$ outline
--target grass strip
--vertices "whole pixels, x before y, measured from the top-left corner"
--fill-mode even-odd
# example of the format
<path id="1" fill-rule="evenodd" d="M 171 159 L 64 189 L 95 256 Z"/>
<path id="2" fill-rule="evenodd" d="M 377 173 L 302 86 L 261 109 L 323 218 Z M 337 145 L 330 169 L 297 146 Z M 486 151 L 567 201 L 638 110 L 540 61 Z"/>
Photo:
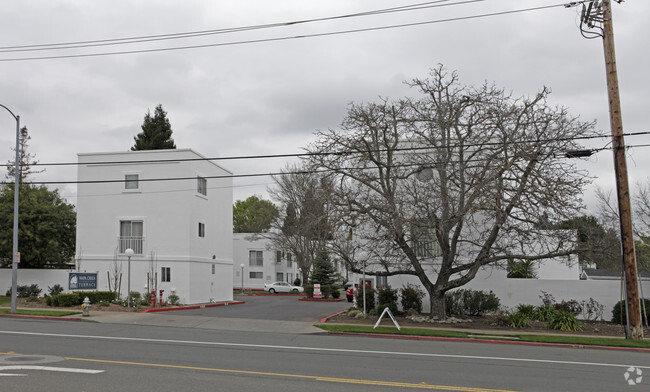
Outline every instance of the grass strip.
<path id="1" fill-rule="evenodd" d="M 33 316 L 61 317 L 71 315 L 79 314 L 82 312 L 76 311 L 51 310 L 37 310 L 21 309 L 17 309 L 17 313 L 10 313 L 11 309 L 0 309 L 0 314 L 28 315 Z"/>
<path id="2" fill-rule="evenodd" d="M 487 335 L 483 337 L 474 332 L 468 332 L 444 330 L 438 330 L 418 328 L 402 328 L 400 331 L 393 327 L 378 327 L 374 329 L 370 326 L 334 324 L 318 324 L 314 326 L 330 332 L 372 333 L 381 334 L 388 334 L 406 336 L 443 337 L 451 338 L 484 339 L 496 340 L 493 335 Z M 593 337 L 588 337 L 565 335 L 537 335 L 511 334 L 504 335 L 504 340 L 511 340 L 514 338 L 524 342 L 561 344 L 589 346 L 601 346 L 650 349 L 650 339 L 646 339 L 642 341 L 637 341 L 619 338 Z"/>
<path id="3" fill-rule="evenodd" d="M 11 303 L 11 297 L 4 296 L 0 296 L 0 306 L 6 305 L 10 305 Z"/>

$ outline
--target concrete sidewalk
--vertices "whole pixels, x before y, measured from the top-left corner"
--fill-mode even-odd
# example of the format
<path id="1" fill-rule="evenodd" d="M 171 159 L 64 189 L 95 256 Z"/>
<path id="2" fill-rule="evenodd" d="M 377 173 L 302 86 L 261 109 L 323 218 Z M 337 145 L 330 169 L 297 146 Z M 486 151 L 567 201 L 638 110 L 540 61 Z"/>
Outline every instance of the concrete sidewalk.
<path id="1" fill-rule="evenodd" d="M 89 317 L 71 316 L 82 321 L 105 323 L 140 325 L 206 329 L 257 332 L 288 333 L 298 334 L 317 333 L 324 333 L 324 331 L 313 326 L 317 321 L 312 322 L 284 321 L 218 317 L 192 316 L 177 315 L 177 311 L 171 311 L 151 313 L 91 311 Z"/>

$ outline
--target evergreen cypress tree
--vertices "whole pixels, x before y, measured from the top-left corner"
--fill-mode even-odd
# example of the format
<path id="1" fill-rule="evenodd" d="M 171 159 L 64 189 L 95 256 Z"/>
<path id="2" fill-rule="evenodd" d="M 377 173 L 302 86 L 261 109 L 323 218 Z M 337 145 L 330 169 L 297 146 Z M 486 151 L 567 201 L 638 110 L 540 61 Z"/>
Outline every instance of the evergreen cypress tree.
<path id="1" fill-rule="evenodd" d="M 166 149 L 176 149 L 172 135 L 172 130 L 171 125 L 167 117 L 167 113 L 163 110 L 162 105 L 158 105 L 155 109 L 153 118 L 148 110 L 144 118 L 144 121 L 141 127 L 143 130 L 134 137 L 135 145 L 131 147 L 131 151 Z"/>

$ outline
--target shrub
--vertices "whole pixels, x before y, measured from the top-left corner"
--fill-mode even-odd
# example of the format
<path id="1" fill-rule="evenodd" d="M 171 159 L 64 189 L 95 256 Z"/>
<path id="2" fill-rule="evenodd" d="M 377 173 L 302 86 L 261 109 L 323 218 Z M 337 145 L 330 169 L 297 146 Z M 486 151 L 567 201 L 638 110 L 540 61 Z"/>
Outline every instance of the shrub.
<path id="1" fill-rule="evenodd" d="M 331 292 L 332 298 L 336 299 L 340 298 L 341 292 L 341 288 L 337 286 L 335 286 Z"/>
<path id="2" fill-rule="evenodd" d="M 296 278 L 293 282 L 293 285 L 296 286 L 300 286 L 301 284 L 301 280 L 300 278 Z"/>
<path id="3" fill-rule="evenodd" d="M 397 290 L 393 289 L 389 287 L 385 287 L 377 290 L 377 301 L 378 303 L 377 308 L 380 313 L 383 312 L 384 308 L 388 307 L 393 314 L 397 314 L 398 310 L 398 306 L 397 303 L 398 299 Z"/>
<path id="4" fill-rule="evenodd" d="M 83 299 L 76 293 L 72 293 L 66 294 L 67 293 L 62 293 L 56 296 L 53 296 L 53 302 L 56 297 L 58 301 L 58 305 L 54 306 L 59 306 L 66 307 L 79 305 L 82 303 Z"/>
<path id="5" fill-rule="evenodd" d="M 555 304 L 555 308 L 558 310 L 563 311 L 567 311 L 572 313 L 576 316 L 582 312 L 582 307 L 580 303 L 578 301 L 574 300 L 564 301 L 564 299 L 561 303 L 557 304 Z"/>
<path id="6" fill-rule="evenodd" d="M 445 294 L 445 305 L 447 314 L 464 315 L 479 316 L 489 312 L 493 312 L 498 310 L 500 305 L 500 301 L 492 291 L 488 293 L 479 290 L 461 289 Z"/>
<path id="7" fill-rule="evenodd" d="M 621 324 L 625 325 L 627 323 L 626 314 L 626 310 L 625 301 L 619 301 L 613 308 L 612 313 L 612 317 L 611 321 L 614 323 Z M 645 298 L 641 304 L 642 325 L 649 326 L 648 320 L 644 317 L 650 310 L 650 299 Z M 644 305 L 646 313 L 643 312 Z"/>
<path id="8" fill-rule="evenodd" d="M 30 296 L 25 299 L 25 302 L 32 303 L 40 302 L 40 299 L 38 297 L 34 296 Z"/>
<path id="9" fill-rule="evenodd" d="M 82 302 L 87 296 L 92 304 L 103 302 L 113 302 L 116 298 L 116 293 L 109 291 L 78 291 L 74 293 L 80 297 Z"/>
<path id="10" fill-rule="evenodd" d="M 403 311 L 406 312 L 410 309 L 412 309 L 420 313 L 422 312 L 422 300 L 424 296 L 424 292 L 418 287 L 414 285 L 408 284 L 407 287 L 401 289 L 401 303 Z"/>
<path id="11" fill-rule="evenodd" d="M 546 322 L 550 320 L 553 315 L 553 314 L 557 312 L 555 306 L 549 305 L 542 305 L 535 308 L 534 319 L 539 321 Z"/>
<path id="12" fill-rule="evenodd" d="M 602 320 L 603 318 L 604 306 L 592 298 L 589 298 L 589 300 L 581 302 L 582 308 L 582 315 L 584 319 L 589 320 Z"/>
<path id="13" fill-rule="evenodd" d="M 375 290 L 370 287 L 366 287 L 366 310 L 375 309 Z M 364 299 L 363 292 L 363 287 L 359 287 L 359 288 L 355 290 L 355 297 L 357 306 L 363 308 Z"/>
<path id="14" fill-rule="evenodd" d="M 582 330 L 581 323 L 577 318 L 575 314 L 569 311 L 561 310 L 557 310 L 551 317 L 547 324 L 547 328 L 556 330 L 571 331 L 578 331 Z"/>
<path id="15" fill-rule="evenodd" d="M 168 300 L 171 305 L 178 305 L 180 300 L 179 296 L 175 294 L 171 294 L 168 296 Z"/>
<path id="16" fill-rule="evenodd" d="M 61 285 L 57 284 L 53 285 L 55 286 L 49 287 L 48 285 L 48 291 L 50 296 L 58 295 L 64 291 L 64 289 Z"/>
<path id="17" fill-rule="evenodd" d="M 47 306 L 53 306 L 53 301 L 51 296 L 47 296 L 46 298 L 45 296 L 45 302 Z"/>
<path id="18" fill-rule="evenodd" d="M 521 311 L 516 311 L 518 312 L 508 314 L 508 326 L 515 328 L 529 328 L 531 325 L 529 321 L 529 315 Z"/>
<path id="19" fill-rule="evenodd" d="M 308 298 L 313 298 L 314 286 L 310 284 L 309 285 L 305 285 L 304 288 L 305 293 Z"/>
<path id="20" fill-rule="evenodd" d="M 535 305 L 521 304 L 516 307 L 517 313 L 521 313 L 525 315 L 528 319 L 535 319 Z"/>
<path id="21" fill-rule="evenodd" d="M 28 286 L 26 285 L 16 285 L 17 293 L 17 297 L 23 298 L 34 297 L 38 297 L 42 291 L 37 284 L 33 284 Z M 6 291 L 6 296 L 12 296 L 12 289 L 10 288 Z"/>

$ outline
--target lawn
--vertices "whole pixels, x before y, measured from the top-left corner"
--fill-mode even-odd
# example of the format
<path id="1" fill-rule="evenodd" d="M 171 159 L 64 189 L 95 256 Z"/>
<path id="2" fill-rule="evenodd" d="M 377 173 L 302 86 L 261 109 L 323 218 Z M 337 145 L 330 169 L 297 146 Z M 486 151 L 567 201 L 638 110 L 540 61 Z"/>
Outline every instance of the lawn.
<path id="1" fill-rule="evenodd" d="M 367 333 L 412 336 L 455 338 L 502 340 L 542 343 L 562 344 L 584 346 L 601 346 L 635 348 L 650 349 L 650 339 L 646 339 L 642 341 L 636 341 L 617 338 L 591 337 L 569 336 L 543 335 L 510 334 L 498 337 L 491 335 L 484 335 L 461 331 L 454 331 L 438 330 L 415 328 L 402 328 L 399 330 L 393 327 L 378 327 L 374 329 L 370 326 L 362 325 L 318 324 L 315 326 L 330 332 Z"/>

